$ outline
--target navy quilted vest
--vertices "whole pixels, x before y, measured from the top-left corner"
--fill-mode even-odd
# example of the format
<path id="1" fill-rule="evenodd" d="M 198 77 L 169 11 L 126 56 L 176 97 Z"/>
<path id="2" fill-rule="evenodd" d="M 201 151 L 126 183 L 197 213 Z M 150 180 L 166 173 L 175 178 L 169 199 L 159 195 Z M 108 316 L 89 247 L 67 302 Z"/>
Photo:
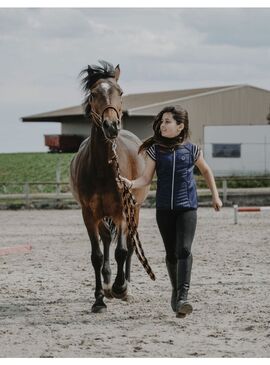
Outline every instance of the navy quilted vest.
<path id="1" fill-rule="evenodd" d="M 174 209 L 191 208 L 196 209 L 198 205 L 197 198 L 196 183 L 193 174 L 194 165 L 193 146 L 191 142 L 178 147 L 177 149 L 168 151 L 155 144 L 156 158 L 157 187 L 156 198 L 156 209 Z"/>

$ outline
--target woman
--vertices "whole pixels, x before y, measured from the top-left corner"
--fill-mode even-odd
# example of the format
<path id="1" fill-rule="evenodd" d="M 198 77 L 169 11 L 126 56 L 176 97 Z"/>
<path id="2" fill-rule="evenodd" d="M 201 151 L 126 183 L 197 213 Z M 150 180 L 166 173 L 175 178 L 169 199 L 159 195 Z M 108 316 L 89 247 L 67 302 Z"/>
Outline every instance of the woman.
<path id="1" fill-rule="evenodd" d="M 157 174 L 156 209 L 156 219 L 164 243 L 166 254 L 166 264 L 172 287 L 171 306 L 177 317 L 184 317 L 192 312 L 193 308 L 187 299 L 190 283 L 192 264 L 192 257 L 191 248 L 195 232 L 197 219 L 197 198 L 196 185 L 193 175 L 194 165 L 198 167 L 212 193 L 212 206 L 218 212 L 222 206 L 211 169 L 204 160 L 202 152 L 198 146 L 193 144 L 189 140 L 189 123 L 187 111 L 177 106 L 170 106 L 163 109 L 156 117 L 153 124 L 154 135 L 141 145 L 139 152 L 146 151 L 147 155 L 145 171 L 142 176 L 132 181 L 121 177 L 133 190 L 151 184 L 155 170 Z"/>

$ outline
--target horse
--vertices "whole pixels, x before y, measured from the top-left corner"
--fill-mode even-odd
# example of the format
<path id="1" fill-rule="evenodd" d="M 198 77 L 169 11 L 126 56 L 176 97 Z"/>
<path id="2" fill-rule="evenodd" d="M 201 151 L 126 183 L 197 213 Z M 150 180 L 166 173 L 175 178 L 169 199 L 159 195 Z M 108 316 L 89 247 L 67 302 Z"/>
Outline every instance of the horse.
<path id="1" fill-rule="evenodd" d="M 131 259 L 134 249 L 132 242 L 132 237 L 129 233 L 122 195 L 119 186 L 118 174 L 132 180 L 142 175 L 145 167 L 145 156 L 137 153 L 141 142 L 139 138 L 129 131 L 122 129 L 122 90 L 118 83 L 120 72 L 119 64 L 115 67 L 107 61 L 99 61 L 102 67 L 94 65 L 89 66 L 81 71 L 83 89 L 85 93 L 84 107 L 86 117 L 91 120 L 92 124 L 90 136 L 84 140 L 72 160 L 70 166 L 70 177 L 71 189 L 75 198 L 81 206 L 83 219 L 91 244 L 91 260 L 95 274 L 95 301 L 91 309 L 93 313 L 105 312 L 107 307 L 104 301 L 104 297 L 111 299 L 115 298 L 127 300 L 130 290 L 130 279 Z M 139 220 L 139 210 L 148 193 L 149 187 L 131 190 L 136 202 L 134 210 L 134 219 L 137 227 Z M 114 238 L 117 243 L 115 250 L 115 259 L 117 263 L 117 273 L 113 285 L 111 285 L 110 250 L 110 245 Z M 103 242 L 103 253 L 99 243 Z M 136 255 L 140 258 L 135 247 Z"/>

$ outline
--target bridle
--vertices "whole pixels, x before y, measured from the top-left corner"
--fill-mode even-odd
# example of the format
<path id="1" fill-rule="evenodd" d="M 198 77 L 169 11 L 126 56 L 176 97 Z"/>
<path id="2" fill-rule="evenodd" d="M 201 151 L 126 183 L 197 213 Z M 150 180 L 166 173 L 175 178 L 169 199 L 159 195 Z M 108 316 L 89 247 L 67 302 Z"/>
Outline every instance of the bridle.
<path id="1" fill-rule="evenodd" d="M 104 123 L 104 115 L 105 111 L 109 109 L 113 109 L 116 113 L 117 117 L 117 121 L 119 125 L 121 121 L 120 115 L 117 109 L 112 105 L 107 105 L 103 110 L 101 114 L 101 115 L 97 113 L 91 108 L 90 113 L 94 118 L 93 119 L 94 122 L 97 126 L 102 128 Z"/>

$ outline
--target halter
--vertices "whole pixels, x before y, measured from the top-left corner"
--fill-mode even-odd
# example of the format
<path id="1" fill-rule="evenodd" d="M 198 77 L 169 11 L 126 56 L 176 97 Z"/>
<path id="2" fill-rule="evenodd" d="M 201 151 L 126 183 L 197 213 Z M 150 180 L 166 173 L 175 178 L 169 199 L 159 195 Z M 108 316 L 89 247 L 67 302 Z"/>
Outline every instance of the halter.
<path id="1" fill-rule="evenodd" d="M 119 114 L 119 113 L 115 107 L 111 105 L 107 105 L 103 110 L 101 114 L 101 115 L 97 113 L 91 109 L 90 114 L 93 115 L 94 118 L 93 119 L 94 122 L 97 126 L 102 128 L 103 127 L 104 119 L 104 115 L 105 111 L 109 109 L 113 109 L 116 112 L 117 116 L 117 122 L 120 123 L 121 121 Z"/>

